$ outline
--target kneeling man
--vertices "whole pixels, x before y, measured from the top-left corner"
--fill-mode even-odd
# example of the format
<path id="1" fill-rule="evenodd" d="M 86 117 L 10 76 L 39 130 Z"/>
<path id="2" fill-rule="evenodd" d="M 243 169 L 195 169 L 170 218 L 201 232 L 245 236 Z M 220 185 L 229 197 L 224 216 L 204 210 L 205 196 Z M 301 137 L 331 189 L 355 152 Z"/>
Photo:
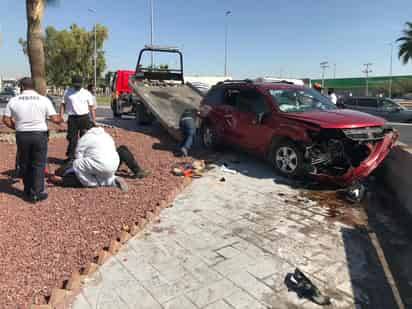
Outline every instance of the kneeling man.
<path id="1" fill-rule="evenodd" d="M 100 127 L 96 127 L 90 122 L 87 132 L 79 139 L 75 153 L 75 159 L 72 163 L 71 167 L 65 167 L 61 173 L 62 178 L 55 176 L 52 181 L 63 186 L 72 187 L 82 187 L 115 186 L 119 188 L 123 191 L 127 191 L 128 187 L 125 180 L 115 175 L 120 163 L 119 155 L 116 149 L 115 143 L 111 136 Z"/>

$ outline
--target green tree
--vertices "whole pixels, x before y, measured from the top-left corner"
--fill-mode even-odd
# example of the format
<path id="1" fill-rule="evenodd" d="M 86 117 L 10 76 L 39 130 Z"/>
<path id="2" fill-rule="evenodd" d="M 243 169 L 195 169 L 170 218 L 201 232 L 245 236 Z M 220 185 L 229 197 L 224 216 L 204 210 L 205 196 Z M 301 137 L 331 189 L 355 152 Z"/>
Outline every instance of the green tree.
<path id="1" fill-rule="evenodd" d="M 76 74 L 80 75 L 91 83 L 94 72 L 94 27 L 91 31 L 87 31 L 83 28 L 73 24 L 69 29 L 57 30 L 51 26 L 47 27 L 43 38 L 45 57 L 45 63 L 47 82 L 55 86 L 63 86 L 69 84 L 72 76 Z M 108 36 L 107 28 L 97 23 L 96 28 L 97 62 L 97 76 L 100 77 L 106 66 L 105 56 L 103 49 L 103 45 Z M 19 41 L 23 48 L 23 52 L 27 52 L 27 45 L 25 41 L 21 39 Z"/>
<path id="2" fill-rule="evenodd" d="M 400 42 L 398 55 L 399 59 L 401 59 L 403 64 L 407 64 L 411 59 L 412 61 L 412 22 L 408 22 L 404 25 L 407 27 L 403 30 L 403 36 L 398 39 L 397 38 L 397 42 Z"/>
<path id="3" fill-rule="evenodd" d="M 27 35 L 26 40 L 27 40 L 26 49 L 30 65 L 31 75 L 34 81 L 36 90 L 42 94 L 46 94 L 45 67 L 45 61 L 42 37 L 42 27 L 41 23 L 45 5 L 58 3 L 58 0 L 26 0 Z"/>
<path id="4" fill-rule="evenodd" d="M 107 71 L 109 72 L 106 72 L 104 80 L 105 80 L 105 83 L 106 87 L 110 87 L 115 74 L 115 72 L 111 71 Z"/>

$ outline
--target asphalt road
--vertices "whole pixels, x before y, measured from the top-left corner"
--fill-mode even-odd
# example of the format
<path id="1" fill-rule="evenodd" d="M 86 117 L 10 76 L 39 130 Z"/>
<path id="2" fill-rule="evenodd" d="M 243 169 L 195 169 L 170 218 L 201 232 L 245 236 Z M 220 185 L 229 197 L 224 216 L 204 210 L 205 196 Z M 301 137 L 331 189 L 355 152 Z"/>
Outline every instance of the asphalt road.
<path id="1" fill-rule="evenodd" d="M 408 124 L 396 123 L 398 124 L 389 123 L 400 132 L 400 137 L 399 141 L 408 145 L 412 145 L 412 124 Z"/>
<path id="2" fill-rule="evenodd" d="M 392 123 L 390 123 L 393 127 L 399 130 L 400 134 L 400 142 L 410 145 L 412 145 L 412 124 Z M 97 113 L 97 117 L 101 119 L 110 118 L 112 117 L 112 113 L 110 109 L 111 108 L 105 107 L 101 108 L 98 108 Z M 2 114 L 5 107 L 5 104 L 0 104 L 0 115 Z"/>

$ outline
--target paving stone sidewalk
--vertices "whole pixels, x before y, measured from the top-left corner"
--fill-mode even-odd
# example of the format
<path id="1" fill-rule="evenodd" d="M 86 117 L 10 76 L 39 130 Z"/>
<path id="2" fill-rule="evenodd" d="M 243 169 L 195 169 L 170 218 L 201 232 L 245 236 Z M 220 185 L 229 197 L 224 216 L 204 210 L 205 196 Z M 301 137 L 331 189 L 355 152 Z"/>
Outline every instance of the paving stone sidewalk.
<path id="1" fill-rule="evenodd" d="M 365 252 L 362 232 L 338 222 L 329 221 L 326 209 L 304 198 L 298 197 L 299 191 L 278 183 L 274 180 L 272 171 L 266 166 L 254 162 L 234 165 L 238 171 L 235 175 L 224 171 L 217 167 L 202 178 L 194 181 L 174 202 L 173 207 L 162 211 L 160 222 L 147 228 L 145 232 L 132 239 L 120 253 L 112 258 L 91 278 L 73 304 L 72 309 L 158 308 L 173 309 L 206 308 L 210 309 L 241 308 L 321 308 L 305 298 L 300 298 L 293 292 L 289 292 L 284 282 L 285 275 L 298 267 L 312 279 L 322 291 L 332 297 L 332 305 L 325 308 L 365 308 L 372 303 L 367 290 L 355 284 L 371 279 L 370 260 Z"/>

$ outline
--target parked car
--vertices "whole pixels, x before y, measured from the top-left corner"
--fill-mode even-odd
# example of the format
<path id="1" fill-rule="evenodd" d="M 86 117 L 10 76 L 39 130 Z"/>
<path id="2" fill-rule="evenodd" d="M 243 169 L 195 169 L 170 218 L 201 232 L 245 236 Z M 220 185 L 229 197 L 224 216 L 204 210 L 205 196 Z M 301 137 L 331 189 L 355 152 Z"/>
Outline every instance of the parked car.
<path id="1" fill-rule="evenodd" d="M 337 108 L 330 100 L 312 89 L 287 83 L 261 83 L 248 81 L 240 81 L 222 82 L 211 89 L 201 103 L 200 112 L 203 119 L 201 134 L 204 146 L 210 148 L 220 145 L 233 145 L 257 154 L 269 161 L 279 173 L 288 176 L 308 175 L 320 181 L 328 181 L 344 186 L 366 177 L 378 166 L 387 155 L 397 139 L 397 133 L 390 127 L 386 126 L 384 119 L 360 112 Z"/>
<path id="2" fill-rule="evenodd" d="M 337 106 L 341 108 L 346 108 L 356 110 L 367 113 L 384 118 L 389 121 L 394 122 L 412 122 L 412 110 L 407 109 L 398 103 L 393 100 L 388 98 L 372 97 L 345 97 L 338 100 Z"/>
<path id="3" fill-rule="evenodd" d="M 9 100 L 17 94 L 12 90 L 10 89 L 5 89 L 4 91 L 0 92 L 0 103 L 8 103 Z"/>

